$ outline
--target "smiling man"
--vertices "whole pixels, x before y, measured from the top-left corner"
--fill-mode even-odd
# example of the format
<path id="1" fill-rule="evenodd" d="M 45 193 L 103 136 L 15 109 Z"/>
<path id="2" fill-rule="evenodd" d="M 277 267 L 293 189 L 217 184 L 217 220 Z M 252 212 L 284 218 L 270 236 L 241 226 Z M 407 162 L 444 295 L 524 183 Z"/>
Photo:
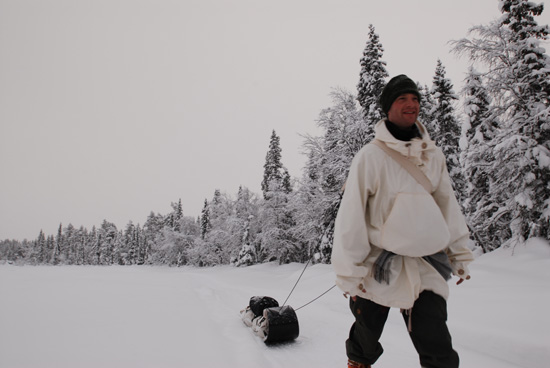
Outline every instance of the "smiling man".
<path id="1" fill-rule="evenodd" d="M 336 218 L 332 259 L 337 285 L 350 297 L 350 308 L 355 318 L 346 345 L 349 367 L 368 368 L 379 358 L 383 351 L 379 342 L 390 308 L 401 308 L 412 341 L 419 355 L 421 366 L 429 368 L 457 368 L 459 363 L 458 354 L 453 348 L 446 322 L 447 316 L 448 281 L 453 274 L 459 277 L 458 283 L 470 278 L 467 266 L 474 258 L 467 246 L 469 232 L 452 188 L 443 153 L 430 138 L 423 124 L 419 123 L 420 96 L 416 83 L 403 74 L 390 79 L 380 97 L 380 104 L 387 117 L 375 125 L 376 144 L 368 144 L 359 151 L 352 161 L 342 201 Z M 423 184 L 412 173 L 419 174 L 426 179 Z"/>

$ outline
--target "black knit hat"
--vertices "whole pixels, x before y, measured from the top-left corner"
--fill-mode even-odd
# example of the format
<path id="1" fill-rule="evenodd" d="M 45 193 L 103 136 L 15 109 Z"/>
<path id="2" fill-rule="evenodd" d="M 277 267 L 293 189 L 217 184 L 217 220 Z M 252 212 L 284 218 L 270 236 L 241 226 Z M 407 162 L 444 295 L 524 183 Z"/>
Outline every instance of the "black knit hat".
<path id="1" fill-rule="evenodd" d="M 394 101 L 400 96 L 406 93 L 413 93 L 418 97 L 419 101 L 421 97 L 416 83 L 405 75 L 401 74 L 393 78 L 387 83 L 382 92 L 380 96 L 380 104 L 383 110 L 386 115 Z"/>

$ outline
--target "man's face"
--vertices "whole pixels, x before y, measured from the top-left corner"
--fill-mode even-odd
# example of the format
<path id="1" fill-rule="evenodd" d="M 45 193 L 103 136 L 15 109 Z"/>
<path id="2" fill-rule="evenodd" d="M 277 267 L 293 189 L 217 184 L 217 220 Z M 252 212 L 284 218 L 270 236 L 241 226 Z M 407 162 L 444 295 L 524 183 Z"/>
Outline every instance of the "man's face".
<path id="1" fill-rule="evenodd" d="M 412 93 L 406 93 L 399 96 L 392 104 L 388 112 L 388 117 L 389 121 L 400 127 L 404 128 L 408 128 L 412 126 L 416 121 L 418 117 L 420 106 L 418 97 Z"/>

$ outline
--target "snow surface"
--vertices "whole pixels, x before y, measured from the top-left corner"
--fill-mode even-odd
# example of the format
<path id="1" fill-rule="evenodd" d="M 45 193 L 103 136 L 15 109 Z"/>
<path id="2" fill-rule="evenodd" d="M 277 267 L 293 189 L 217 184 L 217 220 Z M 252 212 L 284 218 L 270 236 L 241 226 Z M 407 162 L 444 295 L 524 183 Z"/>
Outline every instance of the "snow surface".
<path id="1" fill-rule="evenodd" d="M 346 362 L 344 344 L 352 319 L 346 300 L 336 287 L 318 300 L 297 311 L 301 335 L 293 342 L 268 347 L 242 323 L 239 313 L 253 295 L 269 295 L 283 303 L 303 268 L 302 264 L 283 265 L 265 264 L 241 268 L 226 266 L 212 268 L 127 266 L 98 267 L 90 266 L 0 266 L 0 368 L 32 367 L 159 367 L 264 367 L 344 367 Z M 526 246 L 500 250 L 478 257 L 471 267 L 472 279 L 459 286 L 452 283 L 449 304 L 449 326 L 463 367 L 477 368 L 548 367 L 550 363 L 550 319 L 547 312 L 550 301 L 550 244 L 541 240 L 533 240 Z M 379 368 L 419 367 L 418 360 L 398 310 L 392 310 L 382 337 L 385 352 L 375 366 Z M 308 268 L 287 304 L 297 309 L 331 287 L 335 278 L 329 265 L 315 265 Z"/>

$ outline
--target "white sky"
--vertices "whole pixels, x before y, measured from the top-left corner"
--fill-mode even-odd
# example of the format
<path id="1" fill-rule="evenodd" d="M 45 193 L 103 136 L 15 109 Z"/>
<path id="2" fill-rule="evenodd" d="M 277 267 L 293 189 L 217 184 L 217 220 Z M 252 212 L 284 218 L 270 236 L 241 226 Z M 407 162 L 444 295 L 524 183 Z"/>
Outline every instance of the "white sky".
<path id="1" fill-rule="evenodd" d="M 60 223 L 90 228 L 106 219 L 121 228 L 131 221 L 143 224 L 150 211 L 166 214 L 171 210 L 170 203 L 182 199 L 185 216 L 199 216 L 205 198 L 210 200 L 216 188 L 234 197 L 240 184 L 259 193 L 269 139 L 273 128 L 281 138 L 283 164 L 298 178 L 306 158 L 301 154 L 302 134 L 318 134 L 315 122 L 321 109 L 330 106 L 330 88 L 342 87 L 354 92 L 358 80 L 359 60 L 368 38 L 368 26 L 373 23 L 385 50 L 384 56 L 390 76 L 403 73 L 424 84 L 431 85 L 437 59 L 441 59 L 457 93 L 468 64 L 449 53 L 448 41 L 466 36 L 471 25 L 485 24 L 500 15 L 496 0 L 405 0 L 383 1 L 353 0 L 171 0 L 0 0 L 0 238 L 34 239 L 42 228 L 46 234 L 55 234 Z M 550 24 L 548 10 L 536 20 L 541 24 Z"/>

